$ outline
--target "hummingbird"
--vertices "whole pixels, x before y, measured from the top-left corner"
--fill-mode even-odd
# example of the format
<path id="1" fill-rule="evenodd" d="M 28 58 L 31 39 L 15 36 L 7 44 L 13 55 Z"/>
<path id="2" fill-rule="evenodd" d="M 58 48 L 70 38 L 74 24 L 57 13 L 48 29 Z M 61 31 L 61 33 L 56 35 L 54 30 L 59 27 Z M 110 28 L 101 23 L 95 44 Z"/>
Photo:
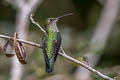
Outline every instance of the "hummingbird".
<path id="1" fill-rule="evenodd" d="M 73 13 L 69 13 L 64 15 L 63 15 L 56 18 L 52 18 L 52 17 L 47 19 L 46 22 L 47 25 L 44 27 L 46 27 L 45 31 L 46 29 L 46 35 L 44 34 L 42 39 L 42 43 L 43 53 L 45 61 L 46 67 L 46 72 L 49 73 L 53 71 L 54 65 L 55 62 L 61 45 L 61 35 L 56 23 L 57 23 L 57 21 L 65 16 L 71 15 Z"/>

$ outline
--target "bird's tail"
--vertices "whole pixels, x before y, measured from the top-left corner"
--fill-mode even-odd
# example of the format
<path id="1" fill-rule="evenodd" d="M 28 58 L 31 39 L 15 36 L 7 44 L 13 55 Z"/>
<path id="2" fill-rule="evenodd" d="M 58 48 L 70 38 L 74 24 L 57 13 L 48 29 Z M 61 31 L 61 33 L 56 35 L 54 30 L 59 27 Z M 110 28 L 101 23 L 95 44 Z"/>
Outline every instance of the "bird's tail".
<path id="1" fill-rule="evenodd" d="M 46 72 L 49 73 L 53 71 L 54 66 L 54 62 L 51 60 L 50 60 L 48 65 L 46 65 Z"/>

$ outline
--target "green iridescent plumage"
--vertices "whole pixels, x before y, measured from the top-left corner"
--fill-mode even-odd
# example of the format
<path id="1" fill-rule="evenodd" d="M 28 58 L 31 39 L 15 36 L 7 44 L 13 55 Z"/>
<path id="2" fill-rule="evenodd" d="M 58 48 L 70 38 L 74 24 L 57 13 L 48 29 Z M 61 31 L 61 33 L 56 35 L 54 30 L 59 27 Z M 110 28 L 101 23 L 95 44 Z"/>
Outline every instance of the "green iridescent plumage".
<path id="1" fill-rule="evenodd" d="M 47 20 L 51 22 L 47 22 L 48 24 L 46 28 L 47 34 L 47 36 L 44 35 L 42 44 L 44 56 L 46 64 L 46 72 L 50 73 L 51 72 L 53 71 L 54 63 L 57 57 L 59 49 L 60 49 L 61 41 L 61 36 L 56 26 L 56 22 L 54 18 L 50 18 Z"/>
<path id="2" fill-rule="evenodd" d="M 56 24 L 57 21 L 61 18 L 68 15 L 71 15 L 71 13 L 67 14 L 66 14 L 62 16 L 55 18 L 48 18 L 46 22 L 47 26 L 46 27 L 46 31 L 47 35 L 44 35 L 42 41 L 42 45 L 44 57 L 46 65 L 46 72 L 50 73 L 51 72 L 53 71 L 54 64 L 56 60 L 58 54 L 59 48 L 60 50 L 61 40 L 61 36 Z"/>

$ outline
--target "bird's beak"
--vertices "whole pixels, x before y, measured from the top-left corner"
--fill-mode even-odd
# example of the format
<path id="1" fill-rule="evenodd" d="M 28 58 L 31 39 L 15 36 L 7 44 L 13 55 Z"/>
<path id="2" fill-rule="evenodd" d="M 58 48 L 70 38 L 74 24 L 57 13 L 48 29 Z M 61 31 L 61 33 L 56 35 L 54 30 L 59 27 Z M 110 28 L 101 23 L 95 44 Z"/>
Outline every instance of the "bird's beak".
<path id="1" fill-rule="evenodd" d="M 73 13 L 67 13 L 69 14 L 65 14 L 56 18 L 57 22 L 60 18 L 62 18 L 66 16 L 73 15 Z"/>

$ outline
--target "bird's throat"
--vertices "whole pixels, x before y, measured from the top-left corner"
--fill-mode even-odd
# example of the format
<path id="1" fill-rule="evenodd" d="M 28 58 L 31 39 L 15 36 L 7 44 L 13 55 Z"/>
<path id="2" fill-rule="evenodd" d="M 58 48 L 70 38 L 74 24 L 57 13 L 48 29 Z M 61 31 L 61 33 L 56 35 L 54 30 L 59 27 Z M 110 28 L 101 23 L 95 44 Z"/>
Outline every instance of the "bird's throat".
<path id="1" fill-rule="evenodd" d="M 48 26 L 50 27 L 49 28 L 54 32 L 59 32 L 59 31 L 56 24 L 52 24 Z"/>

